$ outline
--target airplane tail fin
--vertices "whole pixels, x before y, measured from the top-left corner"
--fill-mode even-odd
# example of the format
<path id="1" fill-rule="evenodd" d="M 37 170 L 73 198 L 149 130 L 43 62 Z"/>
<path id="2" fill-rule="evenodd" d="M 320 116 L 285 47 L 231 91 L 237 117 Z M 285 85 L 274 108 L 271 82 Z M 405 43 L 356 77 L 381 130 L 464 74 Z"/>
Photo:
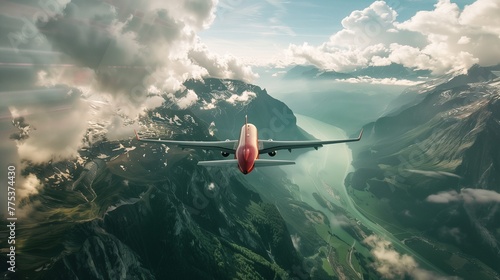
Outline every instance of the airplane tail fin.
<path id="1" fill-rule="evenodd" d="M 246 126 L 248 122 L 248 118 L 246 114 L 245 116 L 245 124 Z"/>
<path id="2" fill-rule="evenodd" d="M 204 161 L 200 161 L 196 164 L 198 165 L 203 166 L 223 166 L 232 165 L 237 166 L 238 162 L 236 159 L 232 159 L 228 160 L 222 160 Z"/>
<path id="3" fill-rule="evenodd" d="M 296 163 L 294 161 L 284 160 L 279 160 L 261 159 L 256 159 L 255 162 L 255 167 L 275 166 L 284 165 L 292 165 Z"/>

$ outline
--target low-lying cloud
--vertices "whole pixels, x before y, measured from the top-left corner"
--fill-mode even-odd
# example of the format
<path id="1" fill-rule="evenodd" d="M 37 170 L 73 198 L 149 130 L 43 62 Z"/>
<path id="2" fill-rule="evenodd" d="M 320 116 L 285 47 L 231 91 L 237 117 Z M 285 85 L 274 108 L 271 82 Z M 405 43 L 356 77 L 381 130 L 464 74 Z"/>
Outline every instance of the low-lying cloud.
<path id="1" fill-rule="evenodd" d="M 233 104 L 241 103 L 245 104 L 249 103 L 252 99 L 256 97 L 256 93 L 249 91 L 245 90 L 245 91 L 240 94 L 241 95 L 233 94 L 227 99 L 226 98 L 226 102 Z"/>
<path id="2" fill-rule="evenodd" d="M 418 264 L 413 257 L 405 254 L 401 254 L 392 248 L 391 243 L 375 235 L 371 235 L 364 240 L 364 243 L 371 247 L 371 254 L 375 257 L 375 261 L 372 265 L 381 276 L 386 279 L 415 279 L 419 280 L 436 279 L 459 279 L 455 277 L 446 277 L 435 274 L 437 273 L 420 268 Z"/>
<path id="3" fill-rule="evenodd" d="M 440 192 L 436 194 L 431 195 L 426 198 L 426 201 L 433 203 L 440 203 L 463 202 L 469 204 L 497 203 L 500 203 L 500 193 L 492 190 L 481 189 L 463 188 L 458 192 L 454 190 Z"/>

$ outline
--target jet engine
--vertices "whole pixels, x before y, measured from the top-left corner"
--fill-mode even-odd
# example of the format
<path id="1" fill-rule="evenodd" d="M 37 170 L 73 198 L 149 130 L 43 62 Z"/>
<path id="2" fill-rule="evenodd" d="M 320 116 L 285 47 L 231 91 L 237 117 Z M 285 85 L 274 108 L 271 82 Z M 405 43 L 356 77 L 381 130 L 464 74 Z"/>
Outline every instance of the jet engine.
<path id="1" fill-rule="evenodd" d="M 272 157 L 273 157 L 278 153 L 275 151 L 271 151 L 273 152 L 269 152 L 268 155 Z"/>
<path id="2" fill-rule="evenodd" d="M 230 154 L 227 152 L 222 151 L 221 154 L 223 157 L 228 157 Z"/>

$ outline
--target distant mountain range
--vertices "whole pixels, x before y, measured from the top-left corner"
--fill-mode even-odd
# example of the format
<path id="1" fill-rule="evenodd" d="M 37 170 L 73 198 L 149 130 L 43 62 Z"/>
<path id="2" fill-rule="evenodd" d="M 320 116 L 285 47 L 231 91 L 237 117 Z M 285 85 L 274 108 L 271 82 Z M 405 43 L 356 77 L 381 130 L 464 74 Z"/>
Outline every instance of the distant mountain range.
<path id="1" fill-rule="evenodd" d="M 349 72 L 337 72 L 333 70 L 323 70 L 311 65 L 298 65 L 289 70 L 284 74 L 283 79 L 291 80 L 296 79 L 345 79 L 361 77 L 367 77 L 379 79 L 389 78 L 413 80 L 421 80 L 431 75 L 431 72 L 427 70 L 416 70 L 405 67 L 402 65 L 393 63 L 386 66 L 370 66 Z"/>
<path id="2" fill-rule="evenodd" d="M 365 133 L 360 145 L 352 145 L 355 170 L 345 181 L 351 186 L 353 196 L 362 209 L 373 211 L 373 207 L 386 207 L 384 211 L 371 214 L 383 218 L 387 224 L 397 225 L 423 232 L 422 238 L 430 240 L 434 249 L 427 251 L 427 257 L 440 256 L 446 260 L 446 250 L 438 243 L 445 243 L 477 258 L 497 272 L 498 278 L 500 257 L 500 233 L 498 227 L 500 220 L 500 148 L 500 79 L 494 73 L 497 67 L 481 67 L 475 64 L 466 74 L 430 81 L 408 89 L 394 104 L 391 113 L 364 127 Z M 474 274 L 470 270 L 474 265 L 468 262 L 457 264 L 452 260 L 443 262 L 440 266 L 450 274 L 491 279 L 492 275 L 480 270 L 480 264 L 475 264 Z M 407 243 L 418 251 L 422 250 L 422 242 L 415 240 Z M 362 193 L 371 193 L 372 198 L 361 201 Z"/>

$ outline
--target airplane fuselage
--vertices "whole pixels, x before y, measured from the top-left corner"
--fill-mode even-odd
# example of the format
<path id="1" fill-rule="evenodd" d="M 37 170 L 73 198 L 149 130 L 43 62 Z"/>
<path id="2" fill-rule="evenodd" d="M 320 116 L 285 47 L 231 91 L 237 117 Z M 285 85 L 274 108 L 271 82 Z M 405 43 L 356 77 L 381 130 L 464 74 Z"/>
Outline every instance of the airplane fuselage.
<path id="1" fill-rule="evenodd" d="M 234 159 L 222 160 L 199 161 L 196 165 L 207 166 L 232 166 L 237 165 L 240 171 L 244 174 L 250 173 L 255 167 L 276 166 L 295 164 L 294 161 L 287 160 L 259 159 L 259 154 L 268 154 L 272 157 L 276 155 L 276 150 L 287 150 L 291 152 L 292 149 L 307 148 L 313 148 L 317 149 L 323 145 L 359 141 L 362 135 L 362 130 L 357 138 L 334 140 L 316 140 L 294 141 L 287 141 L 259 140 L 256 126 L 249 124 L 245 115 L 245 124 L 241 127 L 240 136 L 238 140 L 213 141 L 184 141 L 172 140 L 150 139 L 143 139 L 135 132 L 137 140 L 144 142 L 160 143 L 170 145 L 176 145 L 181 148 L 191 148 L 207 150 L 219 150 L 224 158 L 234 153 Z"/>
<path id="2" fill-rule="evenodd" d="M 243 174 L 247 174 L 251 172 L 254 168 L 255 160 L 259 158 L 258 141 L 258 137 L 257 128 L 253 124 L 247 123 L 242 126 L 239 140 L 235 155 L 235 159 L 237 159 L 238 163 L 238 167 Z"/>

